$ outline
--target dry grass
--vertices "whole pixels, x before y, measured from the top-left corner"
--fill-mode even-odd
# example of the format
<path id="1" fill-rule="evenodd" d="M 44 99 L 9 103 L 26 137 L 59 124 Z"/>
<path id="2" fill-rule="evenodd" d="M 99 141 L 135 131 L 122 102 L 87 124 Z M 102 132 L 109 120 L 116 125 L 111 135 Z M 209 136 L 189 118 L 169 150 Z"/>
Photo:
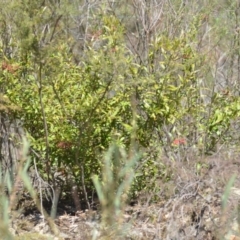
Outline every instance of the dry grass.
<path id="1" fill-rule="evenodd" d="M 25 217 L 18 209 L 13 215 L 13 209 L 8 216 L 2 207 L 2 214 L 7 217 L 2 220 L 0 232 L 4 239 L 33 239 L 32 236 L 44 239 L 132 239 L 140 240 L 147 239 L 175 239 L 173 240 L 207 239 L 211 240 L 218 239 L 238 239 L 240 235 L 239 228 L 239 222 L 240 178 L 238 174 L 240 170 L 240 153 L 236 150 L 229 151 L 223 148 L 211 156 L 197 156 L 192 152 L 185 160 L 181 160 L 181 156 L 175 160 L 164 157 L 161 158 L 162 163 L 167 167 L 167 171 L 171 173 L 171 180 L 165 181 L 158 179 L 155 185 L 159 184 L 159 189 L 151 192 L 142 192 L 134 206 L 125 205 L 123 200 L 119 202 L 116 198 L 116 196 L 112 196 L 113 202 L 112 206 L 106 205 L 106 195 L 102 204 L 102 208 L 97 211 L 77 211 L 74 216 L 67 213 L 63 215 L 58 213 L 56 220 L 53 221 L 45 211 L 43 215 L 33 211 Z M 39 201 L 34 193 L 34 191 L 28 183 L 27 173 L 23 171 L 19 176 L 22 177 L 35 202 L 39 206 Z M 111 185 L 114 189 L 105 189 L 103 194 L 113 194 L 121 185 Z M 8 201 L 5 197 L 2 203 L 11 206 L 12 197 L 11 195 Z M 232 184 L 226 188 L 230 180 L 234 175 L 236 176 Z M 223 207 L 223 196 L 226 196 L 226 206 Z M 115 205 L 116 200 L 121 205 Z M 103 212 L 105 218 L 100 218 Z M 105 219 L 111 220 L 111 222 L 105 222 Z M 226 192 L 231 188 L 228 195 Z M 14 190 L 11 194 L 15 194 Z M 40 208 L 38 212 L 42 212 Z M 119 219 L 115 218 L 119 215 Z"/>

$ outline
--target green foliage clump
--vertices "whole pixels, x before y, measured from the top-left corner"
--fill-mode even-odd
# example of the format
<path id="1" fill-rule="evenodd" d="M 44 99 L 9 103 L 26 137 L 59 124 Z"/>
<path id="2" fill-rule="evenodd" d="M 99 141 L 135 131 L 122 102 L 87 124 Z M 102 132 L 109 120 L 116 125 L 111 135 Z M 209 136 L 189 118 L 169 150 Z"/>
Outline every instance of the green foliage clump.
<path id="1" fill-rule="evenodd" d="M 111 145 L 105 155 L 103 164 L 102 169 L 102 175 L 99 179 L 97 175 L 93 176 L 93 181 L 96 188 L 101 206 L 102 216 L 102 225 L 105 230 L 105 235 L 110 236 L 113 230 L 115 235 L 120 234 L 124 234 L 124 230 L 122 227 L 124 207 L 127 201 L 131 185 L 134 179 L 134 167 L 139 159 L 138 154 L 132 148 L 129 154 L 124 150 L 116 145 Z"/>

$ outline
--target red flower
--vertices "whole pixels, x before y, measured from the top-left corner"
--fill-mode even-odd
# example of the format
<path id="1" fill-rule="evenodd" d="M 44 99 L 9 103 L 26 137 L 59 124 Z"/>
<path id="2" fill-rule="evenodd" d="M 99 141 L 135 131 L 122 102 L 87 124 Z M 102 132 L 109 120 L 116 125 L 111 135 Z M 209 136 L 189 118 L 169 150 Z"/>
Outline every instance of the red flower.
<path id="1" fill-rule="evenodd" d="M 58 147 L 56 148 L 63 149 L 70 149 L 73 145 L 73 143 L 66 141 L 62 141 L 58 142 L 56 146 Z"/>
<path id="2" fill-rule="evenodd" d="M 176 146 L 183 145 L 187 143 L 185 139 L 183 138 L 178 138 L 174 139 L 175 140 L 171 143 Z"/>
<path id="3" fill-rule="evenodd" d="M 19 66 L 9 64 L 6 62 L 2 62 L 2 70 L 5 70 L 9 72 L 10 73 L 14 74 L 19 68 Z"/>

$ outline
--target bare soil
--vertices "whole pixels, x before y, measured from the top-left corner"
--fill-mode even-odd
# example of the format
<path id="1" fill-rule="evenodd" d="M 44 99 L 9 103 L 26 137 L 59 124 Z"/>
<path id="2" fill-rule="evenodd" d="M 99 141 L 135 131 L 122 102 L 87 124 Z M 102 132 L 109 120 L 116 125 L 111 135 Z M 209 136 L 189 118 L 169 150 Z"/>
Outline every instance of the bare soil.
<path id="1" fill-rule="evenodd" d="M 143 193 L 132 206 L 128 205 L 124 211 L 121 235 L 115 236 L 110 234 L 104 238 L 104 230 L 101 224 L 101 214 L 99 209 L 95 210 L 83 210 L 77 211 L 74 205 L 73 201 L 59 201 L 57 216 L 54 221 L 59 232 L 58 236 L 51 239 L 74 239 L 78 240 L 97 239 L 150 239 L 158 240 L 162 239 L 173 240 L 188 240 L 192 239 L 207 240 L 215 240 L 219 239 L 234 240 L 240 240 L 239 224 L 240 220 L 240 156 L 237 154 L 219 154 L 201 159 L 201 168 L 196 169 L 196 162 L 172 162 L 167 159 L 164 160 L 169 166 L 170 171 L 174 173 L 171 181 L 165 182 L 159 180 L 159 191 Z M 11 229 L 12 233 L 19 239 L 49 239 L 53 235 L 49 226 L 48 222 L 36 208 L 32 200 L 26 197 L 22 199 L 21 207 L 13 213 Z M 227 197 L 225 209 L 223 206 L 223 197 L 227 195 L 226 187 L 233 175 L 236 177 Z M 46 209 L 49 210 L 49 206 L 45 205 Z"/>

